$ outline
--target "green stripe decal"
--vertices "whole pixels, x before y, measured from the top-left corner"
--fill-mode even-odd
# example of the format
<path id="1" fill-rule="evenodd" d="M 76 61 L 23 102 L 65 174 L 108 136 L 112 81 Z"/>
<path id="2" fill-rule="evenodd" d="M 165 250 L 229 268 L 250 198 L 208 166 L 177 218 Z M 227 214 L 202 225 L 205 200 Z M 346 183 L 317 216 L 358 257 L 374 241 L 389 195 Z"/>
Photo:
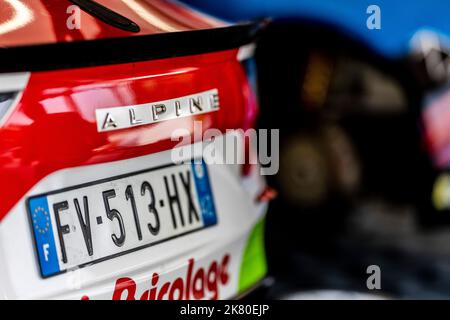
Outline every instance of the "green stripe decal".
<path id="1" fill-rule="evenodd" d="M 242 293 L 254 285 L 266 275 L 267 271 L 267 266 L 264 245 L 264 227 L 265 219 L 263 218 L 255 225 L 247 242 L 242 261 L 239 278 L 239 293 Z"/>

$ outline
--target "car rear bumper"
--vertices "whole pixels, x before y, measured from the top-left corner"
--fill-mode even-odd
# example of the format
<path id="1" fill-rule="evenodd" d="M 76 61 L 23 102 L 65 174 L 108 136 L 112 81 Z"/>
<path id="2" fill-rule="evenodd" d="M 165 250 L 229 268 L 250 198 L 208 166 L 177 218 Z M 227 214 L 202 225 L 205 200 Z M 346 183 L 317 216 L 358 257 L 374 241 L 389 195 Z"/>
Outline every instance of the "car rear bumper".
<path id="1" fill-rule="evenodd" d="M 223 43 L 219 40 L 216 47 L 201 47 L 206 53 L 165 51 L 155 55 L 156 47 L 146 48 L 145 43 L 139 52 L 135 36 L 132 41 L 113 39 L 101 40 L 126 46 L 125 55 L 107 54 L 111 47 L 98 47 L 90 60 L 85 54 L 92 43 L 69 43 L 35 47 L 49 53 L 41 61 L 33 56 L 22 65 L 17 62 L 23 48 L 1 49 L 0 53 L 13 59 L 2 71 L 27 71 L 19 74 L 0 74 L 0 78 L 16 76 L 23 80 L 20 87 L 3 89 L 18 98 L 11 103 L 0 124 L 0 180 L 9 182 L 0 186 L 3 200 L 0 205 L 0 293 L 3 298 L 26 299 L 220 299 L 237 296 L 258 282 L 266 273 L 263 239 L 263 223 L 266 204 L 257 199 L 266 186 L 255 165 L 244 172 L 242 163 L 207 165 L 219 221 L 215 226 L 104 261 L 69 270 L 51 277 L 43 277 L 39 265 L 39 260 L 27 211 L 27 200 L 38 195 L 153 168 L 173 162 L 172 151 L 202 144 L 202 134 L 209 129 L 218 130 L 222 138 L 233 135 L 242 140 L 238 130 L 251 128 L 255 121 L 258 108 L 254 91 L 242 63 L 248 57 L 237 47 L 238 42 Z M 165 121 L 107 131 L 99 130 L 97 111 L 106 108 L 135 107 L 206 91 L 216 89 L 220 96 L 220 109 L 212 113 L 196 114 Z M 171 139 L 173 132 L 181 129 L 188 133 L 186 143 Z M 195 131 L 195 122 L 201 123 L 200 137 Z M 239 150 L 238 155 L 241 159 L 245 150 Z M 70 48 L 75 49 L 67 58 Z"/>

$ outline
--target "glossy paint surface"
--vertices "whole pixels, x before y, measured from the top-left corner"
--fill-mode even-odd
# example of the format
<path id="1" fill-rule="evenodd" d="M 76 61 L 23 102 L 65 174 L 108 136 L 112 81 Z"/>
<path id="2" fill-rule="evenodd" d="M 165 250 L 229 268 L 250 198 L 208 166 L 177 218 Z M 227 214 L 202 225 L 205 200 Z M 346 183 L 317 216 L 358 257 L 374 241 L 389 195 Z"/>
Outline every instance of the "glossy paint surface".
<path id="1" fill-rule="evenodd" d="M 97 2 L 136 23 L 140 28 L 140 32 L 135 33 L 120 30 L 100 20 L 81 10 L 77 12 L 72 2 L 65 0 L 5 0 L 0 3 L 0 47 L 8 47 L 13 46 L 63 42 L 143 35 L 192 30 L 205 29 L 224 26 L 223 22 L 196 12 L 177 3 L 164 0 L 98 0 Z M 74 21 L 79 21 L 79 28 L 71 27 Z"/>
<path id="2" fill-rule="evenodd" d="M 21 100 L 0 130 L 0 181 L 6 181 L 0 185 L 2 197 L 0 204 L 0 218 L 4 217 L 7 213 L 33 185 L 51 173 L 61 169 L 122 160 L 142 156 L 169 149 L 180 142 L 171 140 L 171 135 L 175 129 L 184 128 L 192 133 L 186 143 L 198 140 L 201 136 L 194 136 L 194 120 L 202 120 L 202 129 L 215 128 L 223 131 L 232 128 L 246 128 L 252 126 L 257 113 L 257 107 L 243 68 L 236 58 L 237 49 L 220 52 L 193 56 L 118 65 L 36 73 L 32 74 Z M 214 88 L 218 89 L 220 100 L 220 111 L 110 132 L 97 132 L 95 109 L 148 103 L 192 94 Z"/>
<path id="3" fill-rule="evenodd" d="M 213 227 L 72 271 L 45 278 L 41 276 L 28 214 L 27 199 L 38 194 L 164 165 L 172 161 L 172 148 L 187 150 L 201 146 L 202 133 L 209 128 L 218 129 L 219 140 L 236 132 L 221 134 L 228 130 L 253 127 L 257 113 L 257 101 L 246 70 L 241 61 L 240 48 L 159 60 L 78 68 L 31 73 L 20 99 L 2 120 L 0 129 L 0 298 L 77 299 L 173 298 L 213 299 L 230 298 L 253 285 L 266 274 L 261 272 L 249 279 L 240 269 L 249 270 L 255 261 L 265 264 L 262 242 L 248 241 L 256 224 L 263 219 L 267 206 L 266 199 L 257 198 L 265 189 L 265 181 L 256 168 L 239 164 L 211 165 L 208 170 L 219 222 Z M 80 11 L 81 29 L 67 29 L 68 8 L 73 4 L 65 0 L 5 0 L 0 5 L 0 47 L 6 47 L 155 34 L 222 27 L 223 23 L 195 12 L 173 1 L 159 0 L 97 0 L 102 4 L 138 24 L 141 32 L 124 32 Z M 96 113 L 98 109 L 140 105 L 187 96 L 212 89 L 218 90 L 221 108 L 217 111 L 107 132 L 98 132 Z M 200 277 L 205 285 L 200 293 L 193 288 L 192 279 Z M 171 139 L 175 129 L 187 129 L 182 141 Z M 220 273 L 214 282 L 198 275 L 214 273 L 220 263 Z M 185 295 L 173 295 L 181 281 Z M 120 287 L 126 282 L 134 294 Z M 238 157 L 243 158 L 245 148 L 239 148 Z M 155 284 L 155 275 L 160 278 Z"/>

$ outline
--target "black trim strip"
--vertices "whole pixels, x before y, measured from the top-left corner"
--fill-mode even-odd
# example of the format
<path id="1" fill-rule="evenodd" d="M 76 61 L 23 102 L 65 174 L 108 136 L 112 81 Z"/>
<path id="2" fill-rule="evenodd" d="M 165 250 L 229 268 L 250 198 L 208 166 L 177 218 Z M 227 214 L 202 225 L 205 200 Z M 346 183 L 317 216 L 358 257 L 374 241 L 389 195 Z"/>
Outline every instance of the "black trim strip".
<path id="1" fill-rule="evenodd" d="M 110 9 L 94 1 L 90 0 L 68 0 L 76 5 L 89 14 L 110 25 L 122 30 L 132 32 L 140 32 L 140 27 L 135 23 L 129 19 Z"/>
<path id="2" fill-rule="evenodd" d="M 165 33 L 141 36 L 135 36 L 87 41 L 80 41 L 30 46 L 0 48 L 0 72 L 10 72 L 43 71 L 104 65 L 151 60 L 219 51 L 238 47 L 255 40 L 266 25 L 266 20 L 256 23 L 252 23 L 220 28 L 179 32 Z"/>

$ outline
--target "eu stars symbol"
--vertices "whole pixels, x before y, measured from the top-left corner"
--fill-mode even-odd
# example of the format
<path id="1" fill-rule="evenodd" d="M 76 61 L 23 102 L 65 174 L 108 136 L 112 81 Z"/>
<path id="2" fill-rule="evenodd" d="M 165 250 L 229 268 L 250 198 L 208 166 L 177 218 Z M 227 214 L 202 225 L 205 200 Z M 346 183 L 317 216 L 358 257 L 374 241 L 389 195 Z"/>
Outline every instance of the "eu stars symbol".
<path id="1" fill-rule="evenodd" d="M 39 206 L 34 209 L 33 216 L 33 224 L 35 229 L 38 233 L 43 235 L 47 233 L 49 231 L 50 227 L 50 219 L 48 211 L 43 208 L 43 207 Z"/>

